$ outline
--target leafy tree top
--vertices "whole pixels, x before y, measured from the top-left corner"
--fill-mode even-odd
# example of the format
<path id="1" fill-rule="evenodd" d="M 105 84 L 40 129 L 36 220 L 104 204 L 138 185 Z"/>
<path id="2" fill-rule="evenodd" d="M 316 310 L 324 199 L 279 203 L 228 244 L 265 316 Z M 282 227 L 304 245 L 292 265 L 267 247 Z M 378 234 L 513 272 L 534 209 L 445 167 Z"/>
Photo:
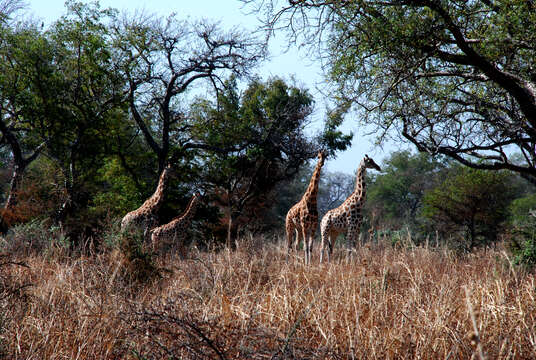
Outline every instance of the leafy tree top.
<path id="1" fill-rule="evenodd" d="M 465 246 L 469 249 L 479 244 L 483 244 L 497 239 L 500 225 L 507 219 L 508 206 L 514 196 L 514 191 L 510 185 L 512 174 L 506 171 L 491 172 L 463 167 L 457 167 L 452 170 L 450 175 L 440 184 L 426 193 L 424 199 L 423 215 L 436 223 L 437 227 L 448 234 L 462 228 L 469 243 Z"/>
<path id="2" fill-rule="evenodd" d="M 367 206 L 372 212 L 381 208 L 382 212 L 381 216 L 389 220 L 395 220 L 405 222 L 410 222 L 414 221 L 422 204 L 422 198 L 426 190 L 432 188 L 437 182 L 439 176 L 445 168 L 447 164 L 439 159 L 436 159 L 425 153 L 413 154 L 409 151 L 393 152 L 382 164 L 382 173 L 375 176 L 369 186 Z"/>
<path id="3" fill-rule="evenodd" d="M 381 139 L 392 131 L 412 142 L 421 151 L 445 154 L 470 167 L 485 169 L 511 169 L 534 181 L 536 177 L 536 45 L 536 4 L 532 1 L 510 0 L 471 1 L 463 0 L 398 0 L 376 1 L 305 0 L 288 2 L 252 0 L 268 14 L 267 23 L 271 29 L 286 27 L 294 38 L 313 46 L 321 45 L 319 55 L 326 62 L 337 99 L 344 104 L 358 105 L 364 114 L 362 121 L 376 126 Z M 515 150 L 523 154 L 523 163 L 514 162 L 510 156 Z"/>

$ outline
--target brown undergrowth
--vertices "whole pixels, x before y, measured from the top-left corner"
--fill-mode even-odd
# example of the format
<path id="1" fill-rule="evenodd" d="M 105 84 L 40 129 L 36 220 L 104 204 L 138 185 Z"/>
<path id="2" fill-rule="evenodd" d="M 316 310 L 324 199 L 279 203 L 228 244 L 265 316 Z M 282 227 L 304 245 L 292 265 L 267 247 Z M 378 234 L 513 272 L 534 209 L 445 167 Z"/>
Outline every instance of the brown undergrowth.
<path id="1" fill-rule="evenodd" d="M 132 281 L 124 269 L 132 269 L 118 250 L 92 256 L 59 259 L 34 255 L 11 259 L 0 268 L 2 284 L 0 330 L 0 350 L 3 357 L 11 359 L 339 359 L 396 359 L 400 358 L 445 359 L 487 358 L 491 359 L 536 358 L 536 284 L 533 274 L 513 268 L 502 251 L 482 251 L 464 257 L 456 256 L 443 249 L 397 249 L 379 244 L 362 247 L 350 253 L 339 248 L 331 264 L 319 264 L 317 252 L 310 267 L 303 265 L 301 253 L 287 261 L 285 247 L 256 239 L 243 240 L 235 251 L 201 252 L 191 249 L 187 259 L 169 256 L 157 258 L 158 276 L 143 282 Z"/>

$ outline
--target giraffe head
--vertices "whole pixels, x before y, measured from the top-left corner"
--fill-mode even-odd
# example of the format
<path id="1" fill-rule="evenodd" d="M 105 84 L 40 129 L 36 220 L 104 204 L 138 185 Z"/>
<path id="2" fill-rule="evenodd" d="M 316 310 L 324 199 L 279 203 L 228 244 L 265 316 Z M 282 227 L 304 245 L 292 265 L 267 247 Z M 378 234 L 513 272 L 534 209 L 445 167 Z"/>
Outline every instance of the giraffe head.
<path id="1" fill-rule="evenodd" d="M 164 168 L 163 171 L 164 174 L 165 172 L 165 176 L 169 176 L 174 174 L 175 172 L 175 168 L 174 168 L 172 163 L 170 162 L 168 162 Z"/>
<path id="2" fill-rule="evenodd" d="M 196 209 L 200 204 L 201 202 L 205 202 L 203 200 L 203 196 L 199 190 L 197 190 L 193 194 L 189 204 L 190 206 L 194 206 Z"/>
<path id="3" fill-rule="evenodd" d="M 377 170 L 381 172 L 382 171 L 380 167 L 374 161 L 374 160 L 367 155 L 366 154 L 361 163 L 361 165 L 365 167 L 365 168 L 369 168 Z"/>
<path id="4" fill-rule="evenodd" d="M 325 159 L 327 156 L 326 151 L 324 150 L 320 150 L 317 155 L 319 162 L 320 166 L 323 166 Z"/>

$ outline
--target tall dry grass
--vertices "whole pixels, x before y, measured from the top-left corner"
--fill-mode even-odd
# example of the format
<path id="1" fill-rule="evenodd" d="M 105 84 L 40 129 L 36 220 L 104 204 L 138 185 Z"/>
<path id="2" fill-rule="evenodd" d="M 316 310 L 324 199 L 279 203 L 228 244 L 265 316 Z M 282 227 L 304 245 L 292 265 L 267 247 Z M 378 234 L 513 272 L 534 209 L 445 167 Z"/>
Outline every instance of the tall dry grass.
<path id="1" fill-rule="evenodd" d="M 120 252 L 113 252 L 81 258 L 29 256 L 10 260 L 28 265 L 7 264 L 0 267 L 2 278 L 0 352 L 8 359 L 339 359 L 396 359 L 401 358 L 442 359 L 467 359 L 471 358 L 506 359 L 536 358 L 536 292 L 534 275 L 513 268 L 502 251 L 482 251 L 460 258 L 443 249 L 397 249 L 379 244 L 359 248 L 350 255 L 339 248 L 331 264 L 319 264 L 316 252 L 312 266 L 306 267 L 301 260 L 303 253 L 287 261 L 284 247 L 257 238 L 242 241 L 237 251 L 205 252 L 191 251 L 186 260 L 169 256 L 156 259 L 159 270 L 151 281 L 138 281 L 130 275 L 137 270 Z"/>

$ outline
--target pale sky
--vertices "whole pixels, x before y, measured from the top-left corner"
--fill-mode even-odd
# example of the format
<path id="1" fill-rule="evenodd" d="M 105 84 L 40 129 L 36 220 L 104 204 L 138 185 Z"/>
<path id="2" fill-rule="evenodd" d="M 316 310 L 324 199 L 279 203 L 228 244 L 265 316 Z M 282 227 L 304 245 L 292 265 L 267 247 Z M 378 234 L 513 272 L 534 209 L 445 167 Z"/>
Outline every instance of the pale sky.
<path id="1" fill-rule="evenodd" d="M 180 18 L 198 19 L 203 18 L 221 21 L 222 27 L 240 26 L 253 31 L 259 23 L 254 14 L 248 14 L 242 3 L 237 0 L 174 0 L 100 0 L 101 8 L 111 7 L 122 11 L 132 12 L 139 10 L 152 14 L 164 16 L 174 13 Z M 295 79 L 296 83 L 308 89 L 315 99 L 315 111 L 309 131 L 313 132 L 318 129 L 324 117 L 327 101 L 317 89 L 322 87 L 323 78 L 320 64 L 306 54 L 305 50 L 292 47 L 287 51 L 284 33 L 276 34 L 270 44 L 270 58 L 258 68 L 257 73 L 264 79 L 274 75 L 286 80 Z M 354 137 L 351 148 L 338 154 L 336 159 L 327 159 L 325 167 L 329 171 L 353 174 L 357 168 L 365 153 L 372 157 L 379 163 L 387 156 L 380 148 L 373 146 L 373 136 L 363 136 L 364 130 L 359 128 L 354 114 L 350 114 L 343 125 L 343 131 L 353 131 Z M 64 0 L 27 0 L 28 5 L 27 14 L 44 21 L 46 26 L 56 20 L 65 13 Z M 388 151 L 392 151 L 391 147 L 387 147 Z"/>

